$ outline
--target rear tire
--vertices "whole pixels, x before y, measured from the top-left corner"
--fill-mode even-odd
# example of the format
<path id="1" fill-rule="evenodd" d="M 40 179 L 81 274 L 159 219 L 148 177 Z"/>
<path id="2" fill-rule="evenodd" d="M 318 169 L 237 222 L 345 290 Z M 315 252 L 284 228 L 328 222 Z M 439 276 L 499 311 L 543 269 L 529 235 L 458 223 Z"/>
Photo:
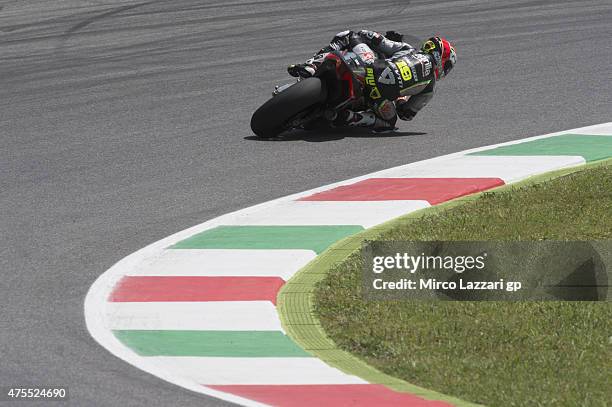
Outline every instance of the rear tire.
<path id="1" fill-rule="evenodd" d="M 307 78 L 293 85 L 269 100 L 256 110 L 251 119 L 251 129 L 258 137 L 275 137 L 286 129 L 286 125 L 288 121 L 299 113 L 325 100 L 327 95 L 326 89 L 319 78 Z"/>

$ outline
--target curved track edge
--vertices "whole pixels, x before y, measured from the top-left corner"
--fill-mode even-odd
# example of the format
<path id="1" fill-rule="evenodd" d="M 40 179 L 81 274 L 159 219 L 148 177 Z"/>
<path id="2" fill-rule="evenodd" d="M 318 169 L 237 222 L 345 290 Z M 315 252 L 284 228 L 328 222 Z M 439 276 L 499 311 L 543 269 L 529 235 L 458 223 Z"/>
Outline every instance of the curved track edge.
<path id="1" fill-rule="evenodd" d="M 393 380 L 385 387 L 328 365 L 301 348 L 286 334 L 274 309 L 278 291 L 295 273 L 337 241 L 404 214 L 464 196 L 522 180 L 535 175 L 612 157 L 612 122 L 455 153 L 385 170 L 288 196 L 224 215 L 164 238 L 120 260 L 94 282 L 86 296 L 84 307 L 86 324 L 91 336 L 111 353 L 142 370 L 189 390 L 248 406 L 273 405 L 300 406 L 325 401 L 327 405 L 337 405 L 350 400 L 365 405 L 395 405 L 399 402 L 427 406 L 439 406 L 460 403 L 441 396 L 432 402 L 426 399 L 433 395 L 411 387 L 407 393 L 393 391 Z M 282 293 L 278 300 L 281 307 L 287 297 Z"/>

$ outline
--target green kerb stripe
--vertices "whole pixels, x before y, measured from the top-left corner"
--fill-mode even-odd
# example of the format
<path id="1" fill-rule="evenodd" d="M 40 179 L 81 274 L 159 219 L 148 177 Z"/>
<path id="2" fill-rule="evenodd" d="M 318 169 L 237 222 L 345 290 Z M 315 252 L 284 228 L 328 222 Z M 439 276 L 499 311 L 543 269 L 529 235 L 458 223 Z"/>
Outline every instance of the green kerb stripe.
<path id="1" fill-rule="evenodd" d="M 356 225 L 336 225 L 329 226 L 220 226 L 195 235 L 180 242 L 170 248 L 175 249 L 308 249 L 320 253 L 333 243 L 343 238 L 362 231 L 364 227 Z"/>
<path id="2" fill-rule="evenodd" d="M 311 357 L 282 332 L 278 331 L 192 331 L 170 330 L 114 330 L 114 334 L 122 343 L 142 356 L 196 356 L 219 357 Z"/>
<path id="3" fill-rule="evenodd" d="M 468 155 L 505 156 L 518 156 L 559 155 L 582 156 L 588 162 L 611 158 L 612 156 L 612 136 L 573 134 L 562 135 L 545 138 L 512 145 L 498 147 L 493 149 L 476 152 Z"/>

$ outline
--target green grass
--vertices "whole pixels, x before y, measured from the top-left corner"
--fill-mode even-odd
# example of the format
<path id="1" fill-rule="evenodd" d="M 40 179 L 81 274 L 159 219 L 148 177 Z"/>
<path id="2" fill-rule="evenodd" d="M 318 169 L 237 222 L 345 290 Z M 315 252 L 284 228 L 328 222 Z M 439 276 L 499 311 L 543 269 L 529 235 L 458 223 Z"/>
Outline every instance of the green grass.
<path id="1" fill-rule="evenodd" d="M 314 308 L 322 326 L 340 348 L 349 351 L 381 371 L 414 384 L 469 401 L 492 406 L 604 406 L 612 404 L 612 307 L 609 302 L 454 302 L 366 301 L 360 296 L 362 256 L 356 251 L 343 262 L 331 268 L 328 274 L 316 287 Z M 393 223 L 379 235 L 378 240 L 589 240 L 612 239 L 612 165 L 591 167 L 542 183 L 483 194 L 478 198 L 430 214 Z"/>

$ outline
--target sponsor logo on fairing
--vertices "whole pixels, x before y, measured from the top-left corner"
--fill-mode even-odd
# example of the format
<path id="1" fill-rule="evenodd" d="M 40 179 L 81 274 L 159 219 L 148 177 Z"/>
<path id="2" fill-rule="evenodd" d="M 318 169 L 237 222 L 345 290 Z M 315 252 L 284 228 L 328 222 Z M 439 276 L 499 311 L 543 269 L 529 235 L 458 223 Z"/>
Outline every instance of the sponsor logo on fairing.
<path id="1" fill-rule="evenodd" d="M 379 99 L 381 96 L 381 94 L 377 87 L 373 68 L 366 68 L 366 73 L 365 82 L 371 89 L 369 96 L 372 99 Z"/>

